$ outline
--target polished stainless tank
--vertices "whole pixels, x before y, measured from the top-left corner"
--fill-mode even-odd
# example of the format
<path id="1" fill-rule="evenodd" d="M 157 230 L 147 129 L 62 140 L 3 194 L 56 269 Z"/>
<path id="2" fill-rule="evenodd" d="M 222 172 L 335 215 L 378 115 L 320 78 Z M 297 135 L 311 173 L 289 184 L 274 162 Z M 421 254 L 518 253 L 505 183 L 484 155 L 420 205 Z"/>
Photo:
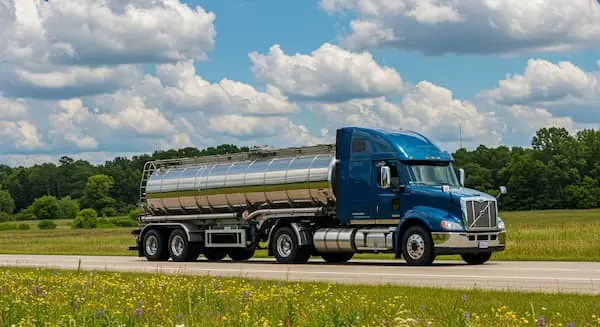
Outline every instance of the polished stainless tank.
<path id="1" fill-rule="evenodd" d="M 248 209 L 252 210 L 270 208 L 289 208 L 323 206 L 335 200 L 331 181 L 335 157 L 333 153 L 302 155 L 253 160 L 242 160 L 223 163 L 221 162 L 185 165 L 159 168 L 149 176 L 145 188 L 146 207 L 154 215 L 191 213 L 238 212 Z"/>

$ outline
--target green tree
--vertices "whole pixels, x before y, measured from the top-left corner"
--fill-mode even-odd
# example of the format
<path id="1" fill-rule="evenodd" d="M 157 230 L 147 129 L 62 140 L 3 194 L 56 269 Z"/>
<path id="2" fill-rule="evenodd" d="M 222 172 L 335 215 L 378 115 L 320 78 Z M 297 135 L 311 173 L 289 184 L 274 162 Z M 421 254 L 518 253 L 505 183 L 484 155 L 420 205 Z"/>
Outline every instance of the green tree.
<path id="1" fill-rule="evenodd" d="M 88 208 L 80 211 L 75 219 L 72 224 L 72 228 L 77 229 L 83 229 L 96 228 L 98 224 L 98 214 L 94 209 Z"/>
<path id="2" fill-rule="evenodd" d="M 115 201 L 109 194 L 110 190 L 114 183 L 113 177 L 101 174 L 90 176 L 83 192 L 83 195 L 80 201 L 82 208 L 91 208 L 98 212 L 102 210 L 103 208 L 113 206 Z"/>
<path id="3" fill-rule="evenodd" d="M 60 201 L 61 217 L 64 218 L 71 219 L 76 218 L 77 215 L 80 210 L 80 206 L 78 202 L 70 197 L 71 196 L 65 196 L 67 197 L 63 197 Z"/>
<path id="4" fill-rule="evenodd" d="M 0 187 L 0 213 L 4 213 L 11 214 L 14 212 L 15 208 L 15 204 L 14 200 L 11 195 L 8 191 L 1 188 L 1 185 Z"/>
<path id="5" fill-rule="evenodd" d="M 53 196 L 47 195 L 36 199 L 32 204 L 29 209 L 38 219 L 57 219 L 61 218 L 62 211 L 61 213 L 60 201 Z"/>

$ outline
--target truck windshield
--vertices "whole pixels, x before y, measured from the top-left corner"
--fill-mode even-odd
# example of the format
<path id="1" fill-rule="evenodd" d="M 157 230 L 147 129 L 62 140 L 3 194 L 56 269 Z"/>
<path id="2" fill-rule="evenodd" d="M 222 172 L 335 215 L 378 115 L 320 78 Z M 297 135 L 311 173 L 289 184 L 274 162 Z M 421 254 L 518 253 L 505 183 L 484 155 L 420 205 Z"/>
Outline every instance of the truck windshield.
<path id="1" fill-rule="evenodd" d="M 444 163 L 421 162 L 417 163 L 407 163 L 406 168 L 407 166 L 409 181 L 412 184 L 440 185 L 459 186 L 458 180 L 452 167 L 451 163 Z"/>

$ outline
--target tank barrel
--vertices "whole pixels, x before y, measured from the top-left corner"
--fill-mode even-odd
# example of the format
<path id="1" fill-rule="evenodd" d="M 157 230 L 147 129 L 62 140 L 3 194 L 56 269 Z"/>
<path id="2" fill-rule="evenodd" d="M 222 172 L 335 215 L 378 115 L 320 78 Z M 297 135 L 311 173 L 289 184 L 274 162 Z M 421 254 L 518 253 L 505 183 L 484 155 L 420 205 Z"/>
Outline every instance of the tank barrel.
<path id="1" fill-rule="evenodd" d="M 146 208 L 153 215 L 207 214 L 212 213 L 227 213 L 276 208 L 296 208 L 325 206 L 335 201 L 331 180 L 333 167 L 335 163 L 335 147 L 331 145 L 319 145 L 310 147 L 255 151 L 243 153 L 205 157 L 154 161 L 151 165 L 155 168 L 146 181 L 143 200 Z"/>

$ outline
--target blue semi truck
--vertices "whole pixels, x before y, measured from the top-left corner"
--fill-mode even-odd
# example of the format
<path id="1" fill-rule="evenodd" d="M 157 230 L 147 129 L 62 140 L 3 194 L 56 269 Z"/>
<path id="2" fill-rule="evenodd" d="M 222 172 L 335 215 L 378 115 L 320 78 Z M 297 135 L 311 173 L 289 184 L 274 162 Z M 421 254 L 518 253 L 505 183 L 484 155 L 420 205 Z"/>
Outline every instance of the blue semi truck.
<path id="1" fill-rule="evenodd" d="M 149 261 L 196 261 L 200 255 L 213 262 L 228 257 L 236 262 L 250 259 L 257 249 L 264 249 L 280 263 L 305 263 L 314 255 L 332 263 L 347 262 L 356 253 L 391 253 L 412 265 L 430 265 L 437 256 L 459 254 L 467 264 L 483 264 L 489 260 L 493 252 L 504 251 L 506 242 L 506 227 L 498 214 L 497 197 L 464 187 L 464 170 L 455 175 L 452 156 L 419 133 L 405 130 L 385 130 L 346 126 L 337 130 L 335 144 L 279 149 L 268 149 L 216 156 L 149 161 L 145 165 L 140 186 L 140 206 L 139 227 L 133 231 L 137 245 L 130 248 Z M 498 196 L 507 191 L 502 186 Z"/>

